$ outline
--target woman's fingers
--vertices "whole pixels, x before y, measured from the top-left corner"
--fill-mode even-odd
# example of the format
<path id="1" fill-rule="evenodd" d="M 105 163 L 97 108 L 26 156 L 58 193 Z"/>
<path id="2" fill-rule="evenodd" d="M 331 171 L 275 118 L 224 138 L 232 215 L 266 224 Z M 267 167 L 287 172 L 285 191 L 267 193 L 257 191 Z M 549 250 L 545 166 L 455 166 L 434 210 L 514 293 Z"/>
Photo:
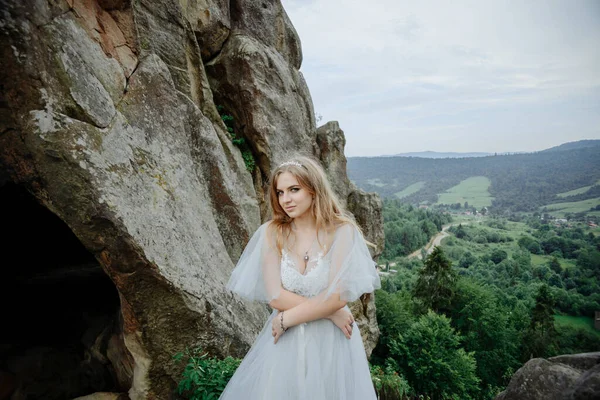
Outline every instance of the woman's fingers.
<path id="1" fill-rule="evenodd" d="M 352 330 L 351 326 L 350 325 L 346 325 L 345 328 L 345 333 L 344 331 L 345 336 L 349 339 L 351 338 Z"/>

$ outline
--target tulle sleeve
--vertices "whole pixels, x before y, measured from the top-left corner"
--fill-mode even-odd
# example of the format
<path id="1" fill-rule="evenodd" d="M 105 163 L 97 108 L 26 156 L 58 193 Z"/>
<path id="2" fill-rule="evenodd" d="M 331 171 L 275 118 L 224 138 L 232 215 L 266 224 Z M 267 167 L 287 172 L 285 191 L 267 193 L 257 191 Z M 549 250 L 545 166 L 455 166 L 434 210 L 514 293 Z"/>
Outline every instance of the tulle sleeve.
<path id="1" fill-rule="evenodd" d="M 260 226 L 251 238 L 243 252 L 226 286 L 231 291 L 248 300 L 258 301 L 267 303 L 279 296 L 281 290 L 280 257 L 275 245 L 274 232 L 268 228 L 269 222 Z"/>
<path id="2" fill-rule="evenodd" d="M 329 273 L 329 281 L 328 287 L 324 293 L 323 299 L 327 299 L 334 294 L 339 294 L 341 300 L 350 302 L 357 300 L 363 293 L 370 293 L 381 287 L 379 275 L 376 268 L 376 264 L 371 257 L 364 238 L 360 232 L 352 224 L 346 224 L 337 229 L 331 249 L 331 261 Z"/>

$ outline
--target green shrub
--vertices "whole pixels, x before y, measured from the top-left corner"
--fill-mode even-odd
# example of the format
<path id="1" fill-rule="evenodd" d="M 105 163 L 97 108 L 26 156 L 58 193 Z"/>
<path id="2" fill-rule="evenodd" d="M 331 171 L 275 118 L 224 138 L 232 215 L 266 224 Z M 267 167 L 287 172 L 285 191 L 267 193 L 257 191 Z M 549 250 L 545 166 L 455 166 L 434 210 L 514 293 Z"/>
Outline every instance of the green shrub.
<path id="1" fill-rule="evenodd" d="M 223 106 L 218 105 L 217 108 L 222 120 L 224 123 L 231 138 L 233 144 L 239 148 L 241 152 L 246 168 L 252 174 L 256 166 L 256 162 L 249 146 L 244 138 L 237 137 L 234 128 L 234 117 L 226 113 Z"/>
<path id="2" fill-rule="evenodd" d="M 173 357 L 176 363 L 187 362 L 182 374 L 182 378 L 177 387 L 177 392 L 183 399 L 198 400 L 203 400 L 218 399 L 228 382 L 235 372 L 242 360 L 229 357 L 222 360 L 214 357 L 208 357 L 208 353 L 204 352 L 199 348 L 191 349 L 187 349 L 183 352 L 178 353 Z"/>
<path id="3" fill-rule="evenodd" d="M 400 400 L 406 398 L 406 397 L 410 391 L 410 387 L 405 379 L 395 371 L 393 367 L 390 363 L 386 362 L 386 366 L 383 368 L 377 364 L 370 367 L 371 377 L 379 400 Z"/>

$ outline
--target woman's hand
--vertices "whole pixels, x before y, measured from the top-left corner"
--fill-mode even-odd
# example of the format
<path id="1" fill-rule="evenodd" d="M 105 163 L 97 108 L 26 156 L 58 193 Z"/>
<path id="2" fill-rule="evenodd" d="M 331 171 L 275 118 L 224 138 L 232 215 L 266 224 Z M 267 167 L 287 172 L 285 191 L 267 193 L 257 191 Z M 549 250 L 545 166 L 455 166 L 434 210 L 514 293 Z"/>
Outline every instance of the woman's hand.
<path id="1" fill-rule="evenodd" d="M 342 332 L 350 340 L 353 328 L 354 320 L 352 313 L 348 311 L 343 308 L 341 308 L 327 318 L 333 322 Z"/>
<path id="2" fill-rule="evenodd" d="M 282 318 L 283 320 L 283 326 L 285 326 L 285 318 L 283 318 L 283 312 L 278 312 L 275 316 L 272 321 L 272 335 L 274 338 L 274 344 L 276 344 L 280 336 L 285 332 L 282 328 Z"/>

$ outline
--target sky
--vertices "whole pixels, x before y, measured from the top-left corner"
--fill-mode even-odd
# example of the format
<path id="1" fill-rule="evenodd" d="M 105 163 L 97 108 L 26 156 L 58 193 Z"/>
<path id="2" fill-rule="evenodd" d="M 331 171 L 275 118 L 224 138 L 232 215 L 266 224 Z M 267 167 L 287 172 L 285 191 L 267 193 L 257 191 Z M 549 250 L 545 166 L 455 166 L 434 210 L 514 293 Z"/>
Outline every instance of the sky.
<path id="1" fill-rule="evenodd" d="M 600 0 L 461 1 L 345 0 L 281 0 L 301 40 L 303 55 L 302 71 L 310 90 L 319 124 L 337 120 L 346 137 L 345 156 L 373 156 L 425 151 L 452 152 L 531 152 L 578 140 L 600 138 Z"/>

